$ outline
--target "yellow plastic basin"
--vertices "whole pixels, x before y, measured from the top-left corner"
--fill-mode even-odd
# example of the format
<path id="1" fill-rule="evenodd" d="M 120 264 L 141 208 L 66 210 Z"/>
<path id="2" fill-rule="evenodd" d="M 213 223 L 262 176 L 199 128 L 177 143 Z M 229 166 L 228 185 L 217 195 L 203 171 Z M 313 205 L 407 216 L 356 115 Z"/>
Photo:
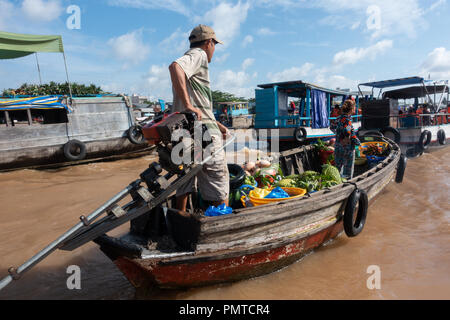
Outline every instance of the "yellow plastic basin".
<path id="1" fill-rule="evenodd" d="M 250 200 L 254 206 L 258 206 L 292 199 L 296 198 L 300 198 L 306 194 L 307 190 L 300 188 L 288 188 L 282 187 L 283 190 L 291 196 L 289 198 L 269 199 L 263 198 L 266 196 L 275 188 L 267 189 L 262 189 L 256 188 L 249 193 Z M 243 200 L 244 196 L 243 198 L 240 200 Z"/>

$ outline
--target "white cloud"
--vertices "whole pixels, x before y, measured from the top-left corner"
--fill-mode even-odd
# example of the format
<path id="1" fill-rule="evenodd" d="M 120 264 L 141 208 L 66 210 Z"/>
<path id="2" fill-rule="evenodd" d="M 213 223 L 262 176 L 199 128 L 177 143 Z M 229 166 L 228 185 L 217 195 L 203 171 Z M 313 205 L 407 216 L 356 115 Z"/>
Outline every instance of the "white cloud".
<path id="1" fill-rule="evenodd" d="M 242 71 L 235 72 L 231 70 L 226 70 L 219 73 L 216 81 L 212 82 L 212 90 L 219 90 L 225 92 L 231 93 L 238 97 L 242 97 L 249 98 L 254 97 L 254 90 L 256 86 L 248 86 L 254 82 L 257 76 L 257 73 L 250 74 Z"/>
<path id="2" fill-rule="evenodd" d="M 184 5 L 182 1 L 176 0 L 163 0 L 165 1 L 157 0 L 109 0 L 108 4 L 112 6 L 128 7 L 140 9 L 154 10 L 159 9 L 163 9 L 173 11 L 181 14 L 187 16 L 191 14 L 190 10 Z"/>
<path id="3" fill-rule="evenodd" d="M 144 44 L 142 40 L 142 30 L 136 30 L 134 31 L 109 40 L 108 43 L 112 48 L 115 55 L 119 60 L 123 60 L 125 62 L 124 69 L 130 65 L 135 65 L 141 62 L 146 59 L 150 51 L 150 47 Z"/>
<path id="4" fill-rule="evenodd" d="M 184 32 L 179 28 L 174 32 L 167 38 L 160 42 L 159 47 L 165 52 L 170 52 L 170 53 L 179 55 L 184 53 L 185 52 L 189 49 L 189 42 L 188 40 L 190 32 Z"/>
<path id="5" fill-rule="evenodd" d="M 275 35 L 277 33 L 271 30 L 271 29 L 264 27 L 262 28 L 261 28 L 256 32 L 260 35 L 265 36 Z"/>
<path id="6" fill-rule="evenodd" d="M 248 58 L 244 60 L 242 64 L 242 70 L 244 70 L 244 71 L 254 63 L 255 59 L 251 58 Z"/>
<path id="7" fill-rule="evenodd" d="M 370 47 L 364 48 L 353 48 L 343 51 L 336 53 L 333 60 L 334 65 L 338 66 L 342 66 L 348 64 L 354 64 L 363 59 L 368 58 L 373 60 L 380 54 L 382 54 L 393 46 L 393 40 L 384 40 L 378 42 Z"/>
<path id="8" fill-rule="evenodd" d="M 62 6 L 59 0 L 47 0 L 49 1 L 41 0 L 24 0 L 21 8 L 23 12 L 30 20 L 37 21 L 42 21 L 46 22 L 54 20 L 58 18 L 62 14 L 63 10 Z"/>
<path id="9" fill-rule="evenodd" d="M 247 35 L 244 39 L 242 43 L 242 46 L 245 47 L 249 44 L 253 43 L 253 39 L 254 40 L 252 36 L 251 35 Z"/>
<path id="10" fill-rule="evenodd" d="M 219 56 L 214 55 L 214 59 L 213 57 L 215 63 L 217 63 L 221 64 L 225 62 L 229 57 L 230 55 L 229 53 L 225 53 Z"/>
<path id="11" fill-rule="evenodd" d="M 268 79 L 272 82 L 281 82 L 288 81 L 301 80 L 306 77 L 310 76 L 310 73 L 314 66 L 313 64 L 309 63 L 305 63 L 300 67 L 292 67 L 276 73 L 270 73 L 267 75 Z"/>
<path id="12" fill-rule="evenodd" d="M 173 97 L 172 90 L 170 75 L 167 65 L 152 65 L 149 70 L 148 74 L 146 77 L 145 85 L 149 87 L 149 90 L 153 96 L 154 93 L 156 95 L 151 97 L 155 99 L 161 98 L 168 101 L 172 101 Z"/>
<path id="13" fill-rule="evenodd" d="M 214 30 L 218 39 L 224 42 L 224 46 L 217 46 L 217 50 L 222 50 L 222 47 L 227 47 L 239 33 L 241 24 L 246 20 L 248 11 L 250 7 L 250 3 L 243 3 L 239 2 L 235 5 L 223 2 L 207 12 L 202 16 L 196 17 L 195 21 L 202 24 L 210 24 Z"/>
<path id="14" fill-rule="evenodd" d="M 422 76 L 428 78 L 428 75 L 430 75 L 432 79 L 439 80 L 446 80 L 450 79 L 450 51 L 443 47 L 436 48 L 430 53 L 429 53 L 426 59 L 420 67 Z"/>
<path id="15" fill-rule="evenodd" d="M 357 1 L 351 0 L 343 0 L 339 1 L 331 0 L 317 0 L 308 5 L 311 7 L 318 7 L 333 14 L 322 19 L 321 22 L 330 25 L 352 29 L 356 29 L 356 21 L 364 21 L 360 25 L 364 31 L 370 34 L 372 38 L 379 38 L 384 36 L 401 35 L 405 35 L 412 38 L 416 36 L 416 30 L 427 26 L 424 17 L 427 11 L 421 7 L 418 0 L 405 0 L 401 1 L 383 0 L 379 0 L 375 2 L 372 0 L 361 0 Z M 371 22 L 374 17 L 379 24 L 375 26 Z M 378 10 L 373 10 L 368 13 L 368 8 L 375 8 Z"/>

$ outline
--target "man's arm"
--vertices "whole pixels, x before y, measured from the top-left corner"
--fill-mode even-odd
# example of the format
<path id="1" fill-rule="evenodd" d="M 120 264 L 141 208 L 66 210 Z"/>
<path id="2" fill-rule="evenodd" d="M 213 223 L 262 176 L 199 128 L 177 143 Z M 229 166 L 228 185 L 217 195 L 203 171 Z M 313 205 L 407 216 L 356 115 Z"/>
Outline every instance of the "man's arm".
<path id="1" fill-rule="evenodd" d="M 194 108 L 191 103 L 188 93 L 186 83 L 186 76 L 182 68 L 174 61 L 169 67 L 171 78 L 172 84 L 177 95 L 181 100 L 187 110 L 194 112 L 197 116 L 198 120 L 201 120 L 202 116 L 201 117 L 201 112 L 198 108 Z"/>
<path id="2" fill-rule="evenodd" d="M 223 124 L 218 121 L 216 121 L 216 122 L 218 126 L 220 131 L 221 131 L 223 138 L 224 139 L 226 139 L 228 134 L 229 134 L 229 132 L 228 128 L 223 125 Z"/>

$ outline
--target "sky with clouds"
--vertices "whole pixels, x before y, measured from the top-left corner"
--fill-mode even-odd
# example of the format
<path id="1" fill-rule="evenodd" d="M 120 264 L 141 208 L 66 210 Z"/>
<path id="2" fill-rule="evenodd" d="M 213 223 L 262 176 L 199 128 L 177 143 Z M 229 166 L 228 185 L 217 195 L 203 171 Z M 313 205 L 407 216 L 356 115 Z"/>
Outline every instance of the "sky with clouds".
<path id="1" fill-rule="evenodd" d="M 103 89 L 117 93 L 137 94 L 171 101 L 172 97 L 168 65 L 188 49 L 189 44 L 187 39 L 192 28 L 199 24 L 211 25 L 225 45 L 218 45 L 210 67 L 211 88 L 248 98 L 254 97 L 254 91 L 258 84 L 283 81 L 301 80 L 330 88 L 342 88 L 357 89 L 357 83 L 418 75 L 435 79 L 450 79 L 450 2 L 445 0 L 246 0 L 97 0 L 0 0 L 0 31 L 18 33 L 62 35 L 67 59 L 70 80 L 81 83 L 101 85 Z M 39 83 L 36 60 L 33 55 L 19 59 L 0 61 L 0 89 L 17 87 L 23 83 Z M 39 53 L 39 59 L 43 81 L 65 81 L 64 61 L 60 54 Z M 78 16 L 73 9 L 73 5 L 80 9 Z"/>

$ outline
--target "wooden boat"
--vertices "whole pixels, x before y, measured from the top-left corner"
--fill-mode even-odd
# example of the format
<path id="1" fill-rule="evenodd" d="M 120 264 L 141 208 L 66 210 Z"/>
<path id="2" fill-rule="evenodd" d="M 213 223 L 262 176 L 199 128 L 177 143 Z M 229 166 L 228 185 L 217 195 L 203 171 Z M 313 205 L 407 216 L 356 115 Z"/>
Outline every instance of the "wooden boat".
<path id="1" fill-rule="evenodd" d="M 374 167 L 360 166 L 356 168 L 356 176 L 346 183 L 296 199 L 260 206 L 234 210 L 232 214 L 216 217 L 207 217 L 202 214 L 179 212 L 171 208 L 174 198 L 169 198 L 164 208 L 160 206 L 132 221 L 129 234 L 117 238 L 104 235 L 95 240 L 102 250 L 116 265 L 136 288 L 143 290 L 153 287 L 166 288 L 181 288 L 201 286 L 235 281 L 259 276 L 270 273 L 293 263 L 312 250 L 341 234 L 345 229 L 348 234 L 355 236 L 346 228 L 361 227 L 365 221 L 353 221 L 355 209 L 352 196 L 356 193 L 366 194 L 368 200 L 372 199 L 389 184 L 394 177 L 400 182 L 406 163 L 399 147 L 391 140 L 385 139 L 389 144 L 391 152 L 387 158 Z M 284 174 L 300 173 L 307 170 L 320 170 L 317 151 L 311 145 L 281 153 L 280 162 Z M 364 206 L 364 202 L 359 202 L 360 208 Z"/>
<path id="2" fill-rule="evenodd" d="M 69 80 L 63 44 L 61 36 L 30 35 L 0 32 L 0 59 L 12 59 L 26 56 L 35 53 L 37 62 L 37 52 L 55 52 L 62 53 L 64 59 L 69 92 L 64 92 L 65 95 L 37 96 L 14 96 L 0 98 L 0 170 L 5 170 L 68 162 L 77 162 L 87 159 L 96 159 L 104 157 L 112 157 L 148 148 L 136 122 L 136 117 L 131 111 L 132 105 L 126 96 L 101 95 L 89 97 L 78 97 L 72 94 L 71 84 Z"/>
<path id="3" fill-rule="evenodd" d="M 407 78 L 387 80 L 360 84 L 359 87 L 364 86 L 372 88 L 372 94 L 367 96 L 367 100 L 361 103 L 363 111 L 362 124 L 358 135 L 372 134 L 376 131 L 397 142 L 401 148 L 403 153 L 410 157 L 420 155 L 429 148 L 445 147 L 450 137 L 450 113 L 448 81 L 440 81 L 426 80 L 421 77 L 411 77 Z M 380 89 L 377 99 L 374 94 L 374 89 Z M 386 91 L 382 90 L 393 87 L 400 87 L 402 88 Z M 407 100 L 411 104 L 406 104 Z"/>
<path id="4" fill-rule="evenodd" d="M 35 102 L 40 98 L 16 99 L 0 99 L 0 151 L 2 155 L 0 162 L 0 170 L 16 169 L 54 164 L 71 163 L 115 156 L 120 156 L 145 150 L 150 148 L 143 139 L 140 140 L 137 130 L 137 122 L 130 109 L 125 96 L 103 96 L 99 97 L 76 98 L 71 99 L 59 97 L 45 97 L 43 102 Z M 49 99 L 58 99 L 50 105 L 44 102 Z"/>

